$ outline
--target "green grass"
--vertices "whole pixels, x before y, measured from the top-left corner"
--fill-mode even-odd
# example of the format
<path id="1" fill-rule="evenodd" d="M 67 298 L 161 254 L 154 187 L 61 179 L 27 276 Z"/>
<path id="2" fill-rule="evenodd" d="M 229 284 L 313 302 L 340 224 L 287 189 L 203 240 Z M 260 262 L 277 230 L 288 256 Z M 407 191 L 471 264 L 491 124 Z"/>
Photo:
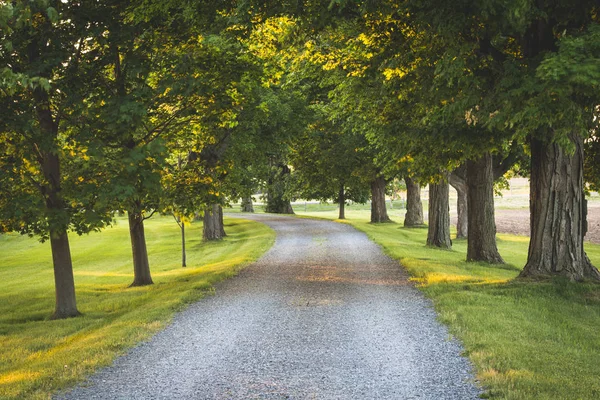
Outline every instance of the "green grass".
<path id="1" fill-rule="evenodd" d="M 477 377 L 487 390 L 486 397 L 496 399 L 600 399 L 600 284 L 572 283 L 562 279 L 547 282 L 514 280 L 525 263 L 529 239 L 525 237 L 499 234 L 498 247 L 507 264 L 502 266 L 466 262 L 466 240 L 455 240 L 452 252 L 425 247 L 427 228 L 407 229 L 401 225 L 403 211 L 393 211 L 391 216 L 397 224 L 370 224 L 368 210 L 347 212 L 347 222 L 365 232 L 391 256 L 400 261 L 423 292 L 432 299 L 441 321 L 449 326 L 451 332 L 463 342 L 466 354 L 474 363 Z M 600 246 L 586 243 L 586 251 L 595 265 L 600 265 Z M 334 219 L 338 216 L 335 211 L 302 213 L 298 209 L 299 215 Z"/>
<path id="2" fill-rule="evenodd" d="M 211 292 L 213 283 L 234 275 L 240 268 L 262 255 L 274 242 L 274 232 L 265 225 L 245 220 L 226 219 L 227 238 L 221 242 L 205 243 L 201 242 L 201 223 L 192 224 L 187 231 L 187 268 L 181 268 L 180 231 L 172 218 L 160 217 L 146 221 L 146 236 L 154 285 L 140 288 L 127 288 L 133 279 L 127 222 L 123 219 L 117 221 L 117 225 L 102 232 L 79 237 L 71 235 L 71 242 L 78 306 L 84 316 L 65 320 L 50 320 L 54 304 L 54 290 L 49 243 L 41 244 L 35 240 L 14 234 L 0 235 L 0 399 L 32 398 L 37 399 L 49 398 L 51 393 L 79 382 L 97 368 L 108 364 L 126 349 L 151 336 L 163 327 L 177 310 Z"/>

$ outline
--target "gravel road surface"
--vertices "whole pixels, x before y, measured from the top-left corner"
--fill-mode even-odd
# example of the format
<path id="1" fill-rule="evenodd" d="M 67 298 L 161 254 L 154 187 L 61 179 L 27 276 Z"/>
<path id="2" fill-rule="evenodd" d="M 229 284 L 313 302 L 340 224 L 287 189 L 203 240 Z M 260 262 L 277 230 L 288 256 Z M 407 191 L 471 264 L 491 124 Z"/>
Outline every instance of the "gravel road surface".
<path id="1" fill-rule="evenodd" d="M 216 295 L 203 299 L 177 315 L 169 326 L 149 341 L 141 344 L 92 377 L 86 384 L 58 397 L 62 399 L 361 399 L 476 399 L 481 391 L 474 385 L 469 362 L 461 356 L 461 347 L 436 320 L 431 304 L 408 282 L 406 273 L 362 233 L 347 225 L 331 222 L 270 215 L 243 215 L 267 224 L 277 232 L 277 242 L 265 256 L 234 278 L 217 285 Z"/>

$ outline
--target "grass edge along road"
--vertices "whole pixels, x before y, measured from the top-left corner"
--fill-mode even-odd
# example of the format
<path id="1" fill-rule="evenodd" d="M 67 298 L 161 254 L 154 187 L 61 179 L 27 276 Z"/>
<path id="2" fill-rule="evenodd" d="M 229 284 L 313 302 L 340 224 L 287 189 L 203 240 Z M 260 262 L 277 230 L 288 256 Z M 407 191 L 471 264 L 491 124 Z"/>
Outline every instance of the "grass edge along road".
<path id="1" fill-rule="evenodd" d="M 28 398 L 46 399 L 58 390 L 72 386 L 100 367 L 108 365 L 119 355 L 136 344 L 151 337 L 168 323 L 176 311 L 212 291 L 212 284 L 234 275 L 243 267 L 259 258 L 274 243 L 275 233 L 264 224 L 243 219 L 225 219 L 227 236 L 223 241 L 206 243 L 201 242 L 202 222 L 195 223 L 187 228 L 187 268 L 181 268 L 180 230 L 173 218 L 155 217 L 145 222 L 150 264 L 155 284 L 147 287 L 127 288 L 133 279 L 127 219 L 118 220 L 117 225 L 102 232 L 79 237 L 71 235 L 71 239 L 78 305 L 84 316 L 65 320 L 50 320 L 54 304 L 54 289 L 49 244 L 15 234 L 0 235 L 0 357 L 0 399 Z"/>
<path id="2" fill-rule="evenodd" d="M 473 362 L 477 377 L 487 391 L 485 397 L 497 399 L 600 399 L 600 285 L 592 283 L 572 283 L 560 278 L 549 282 L 513 281 L 526 262 L 529 237 L 498 234 L 498 247 L 507 264 L 497 266 L 480 263 L 466 263 L 466 240 L 455 240 L 451 251 L 425 247 L 427 228 L 406 228 L 402 226 L 404 210 L 391 211 L 390 216 L 397 222 L 390 224 L 370 224 L 368 210 L 349 210 L 345 221 L 362 231 L 383 248 L 386 253 L 401 263 L 408 271 L 417 285 L 433 302 L 440 319 L 464 345 L 465 353 Z M 586 244 L 586 251 L 595 265 L 600 265 L 600 245 Z M 336 220 L 337 211 L 300 213 L 299 215 Z"/>

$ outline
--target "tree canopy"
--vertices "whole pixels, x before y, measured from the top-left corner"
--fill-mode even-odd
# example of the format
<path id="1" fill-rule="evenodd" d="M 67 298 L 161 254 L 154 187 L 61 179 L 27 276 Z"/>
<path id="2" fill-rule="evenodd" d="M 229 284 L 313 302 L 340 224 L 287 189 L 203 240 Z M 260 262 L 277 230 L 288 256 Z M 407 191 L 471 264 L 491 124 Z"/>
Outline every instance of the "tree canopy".
<path id="1" fill-rule="evenodd" d="M 532 241 L 524 276 L 563 275 L 575 280 L 600 278 L 582 248 L 585 221 L 583 190 L 599 190 L 600 10 L 596 0 L 446 2 L 438 0 L 390 2 L 332 0 L 183 2 L 157 0 L 82 2 L 38 0 L 0 2 L 0 203 L 0 230 L 32 235 L 51 242 L 57 286 L 56 317 L 77 316 L 68 232 L 83 234 L 110 225 L 116 212 L 129 213 L 136 284 L 152 284 L 142 223 L 155 212 L 171 212 L 188 219 L 262 190 L 272 212 L 291 212 L 290 200 L 299 197 L 338 201 L 341 213 L 346 200 L 365 202 L 372 196 L 372 222 L 389 222 L 385 209 L 385 186 L 400 175 L 411 181 L 440 185 L 438 207 L 446 207 L 444 186 L 451 172 L 465 167 L 471 224 L 486 228 L 468 240 L 473 261 L 502 262 L 495 248 L 494 214 L 481 211 L 493 207 L 493 181 L 518 157 L 531 156 L 531 185 Z M 441 232 L 449 222 L 440 220 Z"/>

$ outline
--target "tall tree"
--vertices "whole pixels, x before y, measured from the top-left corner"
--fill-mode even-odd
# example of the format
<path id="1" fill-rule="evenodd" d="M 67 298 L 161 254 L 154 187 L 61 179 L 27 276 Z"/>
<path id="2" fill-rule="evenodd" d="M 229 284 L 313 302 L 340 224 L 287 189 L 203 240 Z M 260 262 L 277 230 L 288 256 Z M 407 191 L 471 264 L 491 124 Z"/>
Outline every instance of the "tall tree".
<path id="1" fill-rule="evenodd" d="M 468 226 L 469 235 L 468 236 L 467 261 L 484 261 L 492 263 L 504 263 L 504 262 L 498 251 L 496 243 L 496 230 L 494 208 L 493 169 L 492 158 L 491 154 L 487 153 L 477 160 L 473 161 L 471 160 L 467 161 L 468 209 L 469 209 Z"/>
<path id="2" fill-rule="evenodd" d="M 56 296 L 54 318 L 72 317 L 79 314 L 76 303 L 73 270 L 68 235 L 69 230 L 82 234 L 101 227 L 110 221 L 110 215 L 96 201 L 95 184 L 99 175 L 94 171 L 86 168 L 82 159 L 88 158 L 85 137 L 76 120 L 89 85 L 82 77 L 95 76 L 101 72 L 96 65 L 90 64 L 94 56 L 86 52 L 88 43 L 95 41 L 95 25 L 89 21 L 89 16 L 97 13 L 97 6 L 92 4 L 72 5 L 60 2 L 37 1 L 4 3 L 0 4 L 0 65 L 0 106 L 4 111 L 0 126 L 0 188 L 0 225 L 3 231 L 17 231 L 23 234 L 37 235 L 51 244 Z"/>

